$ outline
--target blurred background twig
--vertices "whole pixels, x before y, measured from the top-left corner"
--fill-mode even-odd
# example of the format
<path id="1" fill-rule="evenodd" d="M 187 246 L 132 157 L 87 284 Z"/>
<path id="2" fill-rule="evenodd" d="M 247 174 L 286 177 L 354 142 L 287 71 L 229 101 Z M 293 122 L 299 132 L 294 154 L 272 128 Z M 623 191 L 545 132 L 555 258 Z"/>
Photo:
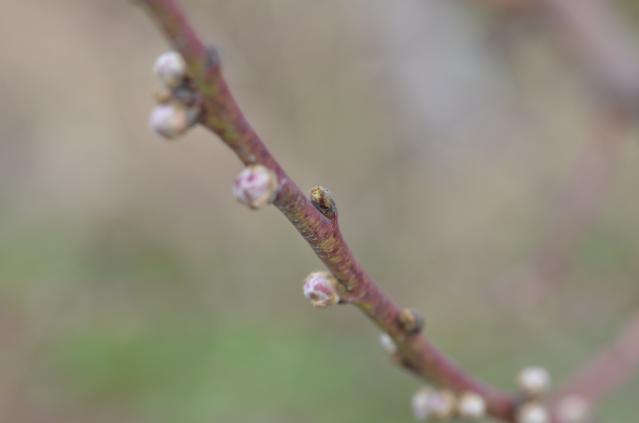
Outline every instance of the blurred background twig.
<path id="1" fill-rule="evenodd" d="M 3 112 L 0 116 L 0 273 L 0 329 L 4 343 L 0 356 L 2 380 L 3 421 L 89 422 L 259 421 L 356 422 L 412 421 L 407 401 L 416 384 L 371 352 L 376 330 L 361 339 L 362 323 L 353 312 L 309 313 L 296 284 L 319 263 L 273 209 L 257 218 L 231 201 L 229 177 L 240 169 L 220 144 L 198 129 L 178 148 L 157 142 L 145 126 L 153 88 L 149 65 L 166 46 L 145 18 L 126 3 L 70 0 L 35 3 L 7 0 L 0 18 Z M 429 336 L 476 375 L 509 389 L 514 375 L 526 363 L 546 363 L 557 381 L 562 380 L 609 342 L 638 307 L 639 202 L 635 200 L 639 161 L 634 124 L 616 133 L 618 150 L 598 217 L 583 229 L 573 251 L 571 268 L 550 295 L 537 295 L 538 286 L 503 270 L 529 269 L 566 183 L 596 138 L 598 108 L 609 105 L 579 61 L 566 60 L 575 44 L 534 13 L 503 20 L 488 3 L 437 1 L 325 1 L 185 1 L 204 37 L 221 45 L 229 81 L 254 124 L 304 189 L 325 182 L 339 200 L 344 231 L 370 272 L 403 303 L 427 312 Z M 635 376 L 599 405 L 600 421 L 633 421 L 639 380 Z M 635 1 L 610 2 L 635 30 L 639 19 Z M 260 363 L 254 363 L 247 351 L 259 351 Z M 246 284 L 266 275 L 270 283 Z"/>

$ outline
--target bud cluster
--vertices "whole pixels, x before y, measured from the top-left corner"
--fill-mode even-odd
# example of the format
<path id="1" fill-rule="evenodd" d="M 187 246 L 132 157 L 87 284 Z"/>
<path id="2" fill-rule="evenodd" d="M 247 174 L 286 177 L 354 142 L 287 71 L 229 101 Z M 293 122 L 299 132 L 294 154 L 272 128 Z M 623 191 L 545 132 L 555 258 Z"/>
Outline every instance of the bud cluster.
<path id="1" fill-rule="evenodd" d="M 465 392 L 460 395 L 456 395 L 452 392 L 447 390 L 439 390 L 429 387 L 424 387 L 415 393 L 412 400 L 412 405 L 414 416 L 419 421 L 440 420 L 447 420 L 455 418 L 459 418 L 472 421 L 482 419 L 486 413 L 486 405 L 485 401 L 479 394 L 472 392 Z"/>
<path id="2" fill-rule="evenodd" d="M 185 133 L 189 128 L 193 126 L 199 117 L 200 109 L 197 103 L 197 97 L 186 72 L 186 63 L 179 53 L 172 51 L 161 54 L 157 59 L 153 67 L 153 71 L 163 87 L 155 96 L 157 104 L 150 114 L 149 125 L 154 132 L 167 139 L 173 139 Z"/>
<path id="3" fill-rule="evenodd" d="M 517 423 L 548 423 L 550 420 L 549 414 L 545 406 L 541 403 L 540 398 L 549 390 L 551 379 L 547 370 L 542 367 L 536 366 L 530 366 L 521 370 L 518 376 L 517 381 L 519 388 L 526 401 L 519 407 L 517 415 Z"/>

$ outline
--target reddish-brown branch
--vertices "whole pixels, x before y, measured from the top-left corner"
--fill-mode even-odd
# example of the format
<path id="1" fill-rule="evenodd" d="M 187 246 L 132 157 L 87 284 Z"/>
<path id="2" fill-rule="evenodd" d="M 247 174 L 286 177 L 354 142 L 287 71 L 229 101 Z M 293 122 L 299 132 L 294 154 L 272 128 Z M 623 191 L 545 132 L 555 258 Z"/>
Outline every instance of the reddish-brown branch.
<path id="1" fill-rule="evenodd" d="M 331 221 L 319 212 L 273 157 L 238 107 L 222 75 L 218 57 L 203 45 L 175 0 L 140 0 L 174 46 L 186 60 L 190 76 L 201 97 L 203 110 L 201 124 L 216 133 L 237 155 L 244 164 L 261 164 L 274 171 L 281 187 L 273 204 L 285 215 L 347 291 L 347 300 L 355 305 L 363 312 L 383 331 L 391 336 L 413 371 L 429 380 L 458 392 L 471 391 L 478 393 L 486 400 L 489 414 L 509 422 L 514 420 L 516 401 L 514 397 L 499 391 L 478 381 L 462 370 L 422 335 L 411 336 L 404 333 L 398 322 L 399 309 L 377 286 L 354 257 L 349 247 L 343 238 L 336 221 Z"/>
<path id="2" fill-rule="evenodd" d="M 567 395 L 576 394 L 586 400 L 591 407 L 602 400 L 616 388 L 625 382 L 639 367 L 639 313 L 636 313 L 612 345 L 603 350 L 586 365 L 555 394 L 554 403 Z"/>
<path id="3" fill-rule="evenodd" d="M 545 281 L 557 281 L 567 274 L 582 231 L 591 224 L 599 213 L 607 187 L 619 155 L 624 133 L 639 113 L 639 48 L 627 31 L 627 27 L 611 2 L 600 0 L 567 1 L 563 0 L 495 0 L 501 7 L 508 7 L 517 12 L 536 9 L 553 24 L 557 33 L 564 35 L 574 49 L 575 55 L 589 71 L 593 85 L 606 101 L 607 109 L 603 110 L 599 119 L 600 131 L 596 131 L 595 138 L 576 167 L 573 179 L 567 185 L 566 194 L 557 208 L 546 237 L 541 244 L 536 259 L 536 268 Z M 639 366 L 639 314 L 636 314 L 612 346 L 607 348 L 582 369 L 553 397 L 552 406 L 565 395 L 578 394 L 593 406 L 625 381 Z"/>

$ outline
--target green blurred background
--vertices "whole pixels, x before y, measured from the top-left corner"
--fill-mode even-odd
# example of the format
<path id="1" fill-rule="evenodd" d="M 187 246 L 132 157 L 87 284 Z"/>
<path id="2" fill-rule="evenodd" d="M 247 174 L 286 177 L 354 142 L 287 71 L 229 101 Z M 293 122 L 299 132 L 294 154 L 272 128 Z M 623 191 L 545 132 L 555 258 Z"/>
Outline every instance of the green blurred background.
<path id="1" fill-rule="evenodd" d="M 301 295 L 301 280 L 322 265 L 283 217 L 273 207 L 256 213 L 235 204 L 230 183 L 242 166 L 216 138 L 198 127 L 177 143 L 162 142 L 147 131 L 147 118 L 156 84 L 150 70 L 154 58 L 166 49 L 165 41 L 134 2 L 62 0 L 31 2 L 4 0 L 0 20 L 0 408 L 1 422 L 411 422 L 410 399 L 420 382 L 391 365 L 378 345 L 378 332 L 353 309 L 313 310 Z M 344 233 L 364 266 L 393 298 L 426 314 L 428 336 L 469 371 L 505 389 L 513 389 L 516 372 L 527 364 L 543 364 L 559 382 L 610 341 L 639 304 L 639 200 L 636 194 L 639 160 L 636 130 L 625 132 L 610 143 L 600 143 L 601 111 L 587 77 L 550 30 L 541 21 L 506 22 L 497 10 L 475 1 L 387 1 L 192 0 L 184 2 L 201 34 L 221 48 L 227 78 L 245 112 L 287 170 L 305 190 L 320 182 L 331 189 L 337 199 Z M 596 200 L 558 277 L 541 277 L 537 268 L 545 251 L 563 240 L 551 225 L 573 180 L 582 181 Z M 635 422 L 639 378 L 635 377 L 601 405 L 602 421 Z M 637 4 L 629 0 L 627 16 L 637 17 Z"/>

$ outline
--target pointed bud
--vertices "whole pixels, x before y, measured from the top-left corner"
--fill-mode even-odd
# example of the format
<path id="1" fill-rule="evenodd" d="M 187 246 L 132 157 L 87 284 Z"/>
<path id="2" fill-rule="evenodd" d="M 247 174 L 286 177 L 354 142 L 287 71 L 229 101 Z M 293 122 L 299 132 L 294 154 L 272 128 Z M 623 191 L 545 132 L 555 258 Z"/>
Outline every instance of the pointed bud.
<path id="1" fill-rule="evenodd" d="M 458 410 L 459 416 L 465 419 L 474 420 L 480 419 L 484 417 L 486 412 L 486 405 L 485 401 L 479 394 L 472 392 L 466 392 L 459 398 L 458 405 Z"/>
<path id="2" fill-rule="evenodd" d="M 518 380 L 518 385 L 524 394 L 531 398 L 537 398 L 547 391 L 550 385 L 550 376 L 547 370 L 542 367 L 536 366 L 532 366 L 525 368 L 519 373 Z"/>
<path id="3" fill-rule="evenodd" d="M 319 211 L 325 216 L 330 219 L 334 219 L 337 214 L 337 209 L 333 198 L 329 190 L 321 186 L 315 186 L 310 193 L 310 198 L 312 203 L 318 211 Z"/>
<path id="4" fill-rule="evenodd" d="M 559 423 L 586 423 L 590 415 L 590 407 L 587 401 L 582 397 L 578 395 L 570 395 L 561 399 L 557 405 L 557 416 Z"/>
<path id="5" fill-rule="evenodd" d="M 155 61 L 153 68 L 153 72 L 166 87 L 174 88 L 180 85 L 184 80 L 186 76 L 186 65 L 181 55 L 173 50 L 162 54 Z"/>
<path id="6" fill-rule="evenodd" d="M 530 403 L 526 403 L 522 405 L 517 414 L 517 423 L 549 423 L 549 417 L 548 413 L 544 407 L 538 403 L 532 402 Z"/>
<path id="7" fill-rule="evenodd" d="M 388 355 L 395 355 L 397 352 L 397 347 L 393 339 L 386 333 L 381 333 L 380 336 L 379 341 L 382 348 Z"/>
<path id="8" fill-rule="evenodd" d="M 454 414 L 455 410 L 455 396 L 449 391 L 444 390 L 440 391 L 434 390 L 428 387 L 425 387 L 416 392 L 412 399 L 412 407 L 415 418 L 420 421 L 425 421 L 432 416 L 434 419 L 443 420 L 451 418 Z"/>
<path id="9" fill-rule="evenodd" d="M 311 301 L 312 305 L 319 308 L 325 308 L 339 303 L 340 299 L 337 290 L 337 281 L 329 272 L 314 272 L 309 274 L 304 281 L 304 296 Z"/>
<path id="10" fill-rule="evenodd" d="M 198 109 L 189 109 L 179 104 L 158 104 L 152 111 L 149 120 L 149 126 L 153 131 L 167 139 L 173 139 L 184 133 L 196 122 L 198 115 Z"/>
<path id="11" fill-rule="evenodd" d="M 398 322 L 403 332 L 409 335 L 415 335 L 420 333 L 423 327 L 424 320 L 422 316 L 414 310 L 406 308 L 401 310 L 398 316 Z"/>
<path id="12" fill-rule="evenodd" d="M 262 165 L 253 165 L 247 167 L 238 174 L 234 181 L 233 193 L 239 202 L 253 209 L 259 209 L 271 203 L 275 198 L 278 188 L 277 176 L 269 169 Z"/>

